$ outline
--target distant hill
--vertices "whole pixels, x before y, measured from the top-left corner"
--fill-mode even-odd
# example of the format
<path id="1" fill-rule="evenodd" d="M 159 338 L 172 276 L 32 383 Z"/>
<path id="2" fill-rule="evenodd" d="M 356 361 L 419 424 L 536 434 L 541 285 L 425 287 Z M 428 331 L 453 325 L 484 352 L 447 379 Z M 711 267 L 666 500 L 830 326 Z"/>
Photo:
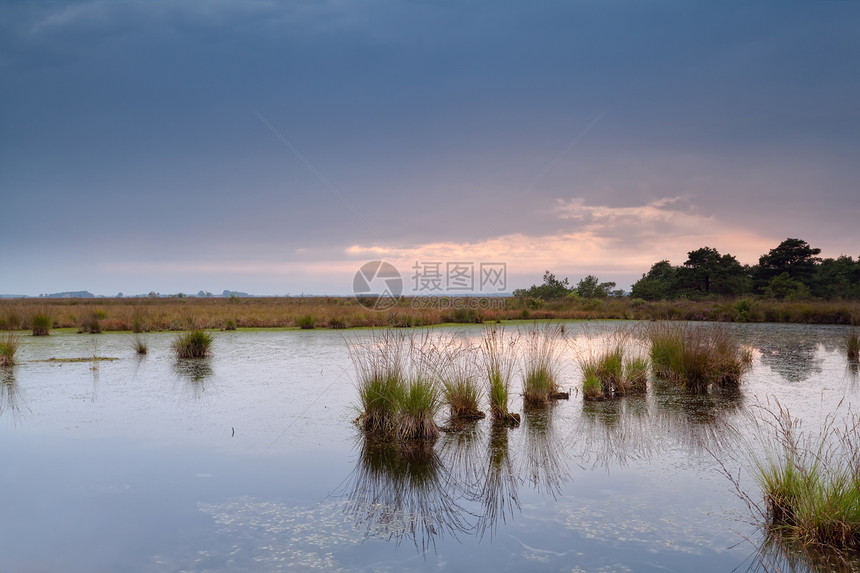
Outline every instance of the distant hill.
<path id="1" fill-rule="evenodd" d="M 64 292 L 47 294 L 40 294 L 39 297 L 42 298 L 95 298 L 94 294 L 87 291 L 68 291 Z"/>

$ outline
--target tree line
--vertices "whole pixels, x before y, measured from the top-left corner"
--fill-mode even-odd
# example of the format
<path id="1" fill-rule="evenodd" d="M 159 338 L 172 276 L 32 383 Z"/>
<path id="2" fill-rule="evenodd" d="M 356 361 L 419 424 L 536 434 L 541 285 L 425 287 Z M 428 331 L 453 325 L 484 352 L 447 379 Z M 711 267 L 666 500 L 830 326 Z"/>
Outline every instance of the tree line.
<path id="1" fill-rule="evenodd" d="M 780 300 L 827 299 L 860 299 L 860 256 L 856 261 L 850 256 L 845 255 L 835 258 L 819 258 L 821 250 L 800 239 L 789 238 L 761 256 L 757 265 L 743 265 L 732 255 L 707 246 L 688 252 L 688 259 L 680 266 L 673 265 L 667 260 L 658 261 L 632 286 L 630 296 L 645 300 L 673 300 L 683 298 L 694 300 L 752 295 L 758 295 Z M 597 277 L 590 275 L 571 288 L 567 279 L 560 280 L 547 270 L 543 284 L 515 291 L 513 296 L 549 299 L 571 296 L 586 298 L 600 298 L 625 294 L 615 288 L 615 283 L 601 283 Z"/>

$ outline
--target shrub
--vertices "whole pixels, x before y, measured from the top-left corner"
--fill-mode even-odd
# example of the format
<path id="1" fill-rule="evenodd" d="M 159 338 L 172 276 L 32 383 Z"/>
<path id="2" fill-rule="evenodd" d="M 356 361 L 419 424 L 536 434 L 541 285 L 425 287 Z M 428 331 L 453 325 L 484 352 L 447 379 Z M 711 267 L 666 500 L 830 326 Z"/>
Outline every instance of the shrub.
<path id="1" fill-rule="evenodd" d="M 174 342 L 174 349 L 178 358 L 202 358 L 208 356 L 213 339 L 209 333 L 203 330 L 194 330 L 178 335 Z"/>
<path id="2" fill-rule="evenodd" d="M 50 317 L 45 314 L 39 313 L 34 316 L 32 320 L 32 330 L 34 336 L 44 336 L 48 335 L 52 326 L 52 321 Z"/>

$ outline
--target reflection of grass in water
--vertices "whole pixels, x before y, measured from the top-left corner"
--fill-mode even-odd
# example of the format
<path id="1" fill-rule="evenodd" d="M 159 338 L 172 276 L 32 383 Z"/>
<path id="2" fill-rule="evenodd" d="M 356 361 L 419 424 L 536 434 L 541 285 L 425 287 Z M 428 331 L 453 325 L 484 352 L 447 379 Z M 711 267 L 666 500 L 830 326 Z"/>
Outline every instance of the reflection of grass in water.
<path id="1" fill-rule="evenodd" d="M 423 552 L 434 546 L 436 536 L 468 531 L 468 525 L 464 519 L 464 509 L 459 506 L 444 467 L 432 444 L 421 441 L 399 441 L 376 437 L 370 433 L 361 433 L 358 460 L 347 487 L 348 502 L 346 509 L 366 531 L 367 536 L 400 542 L 404 539 L 411 539 L 417 550 Z"/>
<path id="2" fill-rule="evenodd" d="M 14 422 L 20 417 L 22 408 L 21 405 L 21 395 L 19 387 L 15 377 L 14 370 L 9 366 L 2 366 L 0 369 L 0 416 L 8 412 Z"/>
<path id="3" fill-rule="evenodd" d="M 480 471 L 479 462 L 483 459 L 482 438 L 484 433 L 478 420 L 459 420 L 451 424 L 443 434 L 438 444 L 439 456 L 445 467 L 449 469 L 449 476 L 468 497 L 474 497 L 473 492 L 476 488 L 476 484 L 480 481 Z"/>
<path id="4" fill-rule="evenodd" d="M 729 419 L 743 409 L 744 394 L 739 388 L 721 388 L 713 389 L 708 393 L 681 393 L 671 384 L 657 382 L 654 387 L 655 402 L 656 406 L 654 414 L 656 421 L 665 425 L 672 436 L 676 437 L 680 443 L 696 452 L 710 451 L 715 452 L 733 444 L 737 434 Z"/>
<path id="5" fill-rule="evenodd" d="M 608 469 L 614 465 L 623 467 L 631 460 L 649 458 L 654 447 L 652 431 L 649 421 L 650 411 L 646 396 L 632 396 L 621 400 L 598 402 L 584 402 L 581 428 L 578 432 L 580 449 L 577 458 L 581 462 Z"/>
<path id="6" fill-rule="evenodd" d="M 560 492 L 561 486 L 569 477 L 569 471 L 561 456 L 560 445 L 555 438 L 552 423 L 552 411 L 555 407 L 551 404 L 541 406 L 531 407 L 524 409 L 525 428 L 525 474 L 534 488 L 543 493 L 551 495 L 555 498 Z"/>
<path id="7" fill-rule="evenodd" d="M 515 511 L 520 511 L 520 504 L 518 496 L 519 479 L 514 470 L 514 466 L 510 455 L 508 442 L 510 429 L 505 423 L 494 423 L 491 428 L 490 438 L 487 453 L 487 467 L 484 481 L 477 493 L 478 499 L 482 506 L 482 511 L 477 524 L 477 532 L 481 538 L 488 531 L 492 537 L 499 522 L 505 523 L 508 519 L 513 517 Z"/>
<path id="8" fill-rule="evenodd" d="M 178 359 L 174 365 L 174 369 L 179 378 L 185 383 L 184 385 L 190 396 L 194 400 L 198 400 L 202 398 L 207 388 L 207 381 L 213 374 L 213 370 L 208 360 L 190 359 Z"/>

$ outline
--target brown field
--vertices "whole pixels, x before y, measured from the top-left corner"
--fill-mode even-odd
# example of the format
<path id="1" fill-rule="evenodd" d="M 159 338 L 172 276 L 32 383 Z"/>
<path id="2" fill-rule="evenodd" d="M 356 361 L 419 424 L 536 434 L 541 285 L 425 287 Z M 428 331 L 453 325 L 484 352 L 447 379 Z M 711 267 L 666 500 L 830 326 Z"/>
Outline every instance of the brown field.
<path id="1" fill-rule="evenodd" d="M 827 302 L 823 301 L 785 302 L 764 299 L 652 302 L 624 297 L 601 299 L 574 299 L 548 302 L 510 298 L 480 298 L 452 297 L 429 300 L 405 298 L 391 309 L 380 311 L 367 309 L 352 297 L 214 298 L 9 299 L 0 301 L 0 330 L 31 330 L 33 318 L 40 314 L 50 317 L 53 328 L 76 328 L 83 332 L 114 331 L 177 331 L 195 328 L 214 329 L 237 328 L 344 328 L 388 326 L 403 327 L 452 323 L 470 323 L 505 320 L 572 319 L 672 320 L 742 322 L 780 322 L 860 325 L 860 301 Z"/>

